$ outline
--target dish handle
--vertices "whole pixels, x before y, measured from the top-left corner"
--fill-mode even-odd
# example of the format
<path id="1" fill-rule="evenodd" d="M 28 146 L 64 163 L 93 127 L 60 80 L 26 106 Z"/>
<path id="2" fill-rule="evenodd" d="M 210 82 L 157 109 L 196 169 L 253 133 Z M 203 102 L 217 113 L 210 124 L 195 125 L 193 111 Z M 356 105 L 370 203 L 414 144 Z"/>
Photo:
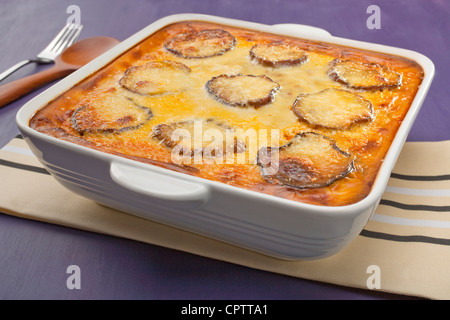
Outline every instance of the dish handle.
<path id="1" fill-rule="evenodd" d="M 207 186 L 197 183 L 179 178 L 169 175 L 159 173 L 147 168 L 142 168 L 115 161 L 110 164 L 110 175 L 113 181 L 120 186 L 135 193 L 145 196 L 153 200 L 158 200 L 163 201 L 164 205 L 178 208 L 193 209 L 200 207 L 207 202 L 209 195 L 209 191 Z"/>
<path id="2" fill-rule="evenodd" d="M 278 28 L 284 31 L 293 32 L 298 32 L 315 36 L 323 36 L 328 37 L 332 36 L 329 32 L 324 29 L 323 29 L 316 27 L 306 25 L 291 23 L 285 23 L 281 24 L 277 24 L 273 25 L 273 27 Z"/>

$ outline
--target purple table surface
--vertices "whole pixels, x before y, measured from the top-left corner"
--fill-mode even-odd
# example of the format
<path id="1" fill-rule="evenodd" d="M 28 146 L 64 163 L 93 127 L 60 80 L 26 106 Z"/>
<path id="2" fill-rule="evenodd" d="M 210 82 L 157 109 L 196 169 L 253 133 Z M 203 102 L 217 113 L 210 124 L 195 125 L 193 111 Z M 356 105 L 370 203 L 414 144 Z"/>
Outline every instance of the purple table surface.
<path id="1" fill-rule="evenodd" d="M 0 214 L 0 299 L 150 299 L 154 300 L 185 299 L 249 300 L 260 299 L 270 300 L 327 299 L 415 299 L 381 292 L 348 288 L 270 273 L 147 244 Z M 70 5 L 77 5 L 81 11 L 81 21 L 84 26 L 80 39 L 98 35 L 109 36 L 123 40 L 158 19 L 174 13 L 202 13 L 267 24 L 296 23 L 309 25 L 325 29 L 335 36 L 394 46 L 417 51 L 429 57 L 436 66 L 435 79 L 409 136 L 407 141 L 437 141 L 450 139 L 449 118 L 450 84 L 450 1 L 443 0 L 365 1 L 320 0 L 312 1 L 286 0 L 232 0 L 212 1 L 178 0 L 67 0 L 2 0 L 0 4 L 0 57 L 0 72 L 21 60 L 33 57 L 49 42 L 70 16 L 66 11 Z M 52 85 L 50 84 L 0 109 L 0 148 L 19 133 L 13 118 L 24 103 Z M 66 285 L 68 265 L 77 264 L 82 272 L 81 290 L 69 290 Z M 366 8 L 375 3 L 380 9 L 381 29 L 368 29 L 366 22 L 370 15 Z M 9 78 L 4 83 L 44 69 L 46 66 L 29 65 Z"/>

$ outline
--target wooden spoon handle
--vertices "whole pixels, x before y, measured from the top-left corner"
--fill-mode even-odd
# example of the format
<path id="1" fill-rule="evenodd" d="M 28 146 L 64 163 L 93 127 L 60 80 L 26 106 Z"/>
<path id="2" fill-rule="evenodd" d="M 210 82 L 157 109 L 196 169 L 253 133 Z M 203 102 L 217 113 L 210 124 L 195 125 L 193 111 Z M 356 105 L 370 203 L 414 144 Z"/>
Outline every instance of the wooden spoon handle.
<path id="1" fill-rule="evenodd" d="M 40 87 L 52 81 L 63 77 L 69 74 L 75 70 L 72 68 L 62 68 L 56 65 L 41 72 L 13 81 L 2 86 L 0 86 L 0 108 L 17 99 L 30 92 L 35 90 Z"/>

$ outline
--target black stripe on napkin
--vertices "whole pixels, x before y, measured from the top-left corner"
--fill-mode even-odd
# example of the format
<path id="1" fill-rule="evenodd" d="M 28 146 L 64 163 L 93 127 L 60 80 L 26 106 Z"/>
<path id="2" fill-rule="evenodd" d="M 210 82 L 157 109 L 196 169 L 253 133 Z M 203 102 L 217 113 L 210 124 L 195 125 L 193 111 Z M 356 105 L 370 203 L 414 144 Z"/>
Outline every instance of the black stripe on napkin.
<path id="1" fill-rule="evenodd" d="M 407 210 L 424 211 L 446 212 L 450 212 L 450 206 L 440 206 L 426 205 L 412 204 L 408 204 L 400 203 L 395 201 L 383 199 L 381 199 L 380 204 L 395 207 L 401 209 Z"/>
<path id="2" fill-rule="evenodd" d="M 412 181 L 439 181 L 450 180 L 450 174 L 442 175 L 430 176 L 426 176 L 406 175 L 394 173 L 391 173 L 391 178 Z"/>
<path id="3" fill-rule="evenodd" d="M 450 239 L 437 238 L 425 236 L 415 235 L 404 236 L 371 231 L 364 229 L 360 234 L 360 235 L 368 238 L 372 238 L 392 241 L 401 242 L 417 242 L 435 244 L 450 246 Z"/>
<path id="4" fill-rule="evenodd" d="M 0 159 L 0 165 L 6 166 L 18 169 L 34 172 L 44 174 L 50 175 L 50 173 L 45 169 L 41 167 L 39 167 L 28 165 L 23 164 L 9 161 L 2 159 Z"/>

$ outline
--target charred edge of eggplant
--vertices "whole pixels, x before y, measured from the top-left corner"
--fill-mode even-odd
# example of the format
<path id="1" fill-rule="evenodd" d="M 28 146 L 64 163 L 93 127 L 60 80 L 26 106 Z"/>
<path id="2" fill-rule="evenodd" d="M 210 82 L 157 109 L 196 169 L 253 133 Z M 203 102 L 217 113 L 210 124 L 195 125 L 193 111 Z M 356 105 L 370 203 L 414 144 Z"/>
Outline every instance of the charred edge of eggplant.
<path id="1" fill-rule="evenodd" d="M 133 93 L 142 95 L 143 94 L 131 88 L 123 83 L 128 75 L 130 73 L 136 70 L 145 66 L 146 64 L 139 66 L 133 66 L 129 68 L 124 72 L 123 76 L 119 79 L 118 84 L 123 88 Z M 189 67 L 182 63 L 174 61 L 168 60 L 165 60 L 161 61 L 153 61 L 148 63 L 158 62 L 162 63 L 176 65 L 179 70 L 182 70 L 186 72 L 186 73 L 190 73 L 192 71 Z"/>
<path id="2" fill-rule="evenodd" d="M 273 68 L 290 66 L 299 65 L 303 64 L 308 61 L 308 56 L 305 52 L 304 54 L 301 58 L 293 59 L 280 60 L 274 61 L 265 59 L 259 56 L 255 53 L 254 54 L 254 49 L 258 46 L 256 45 L 249 50 L 250 59 L 255 61 L 260 64 L 267 67 L 273 67 Z"/>
<path id="3" fill-rule="evenodd" d="M 118 82 L 120 86 L 133 93 L 135 93 L 139 94 L 138 92 L 130 88 L 126 85 L 123 83 L 128 75 L 130 73 L 139 68 L 141 66 L 135 66 L 128 68 L 124 73 L 122 77 L 120 78 Z"/>
<path id="4" fill-rule="evenodd" d="M 178 142 L 172 140 L 170 137 L 172 135 L 174 128 L 169 124 L 161 123 L 163 124 L 159 124 L 153 128 L 151 136 L 157 139 L 158 140 L 168 148 L 172 148 L 176 146 Z M 169 139 L 167 139 L 167 136 L 169 136 Z"/>
<path id="5" fill-rule="evenodd" d="M 398 83 L 393 84 L 388 84 L 368 86 L 358 86 L 350 84 L 349 82 L 341 78 L 341 77 L 335 69 L 335 65 L 341 62 L 344 62 L 348 60 L 335 59 L 329 63 L 329 68 L 327 73 L 331 80 L 342 84 L 351 89 L 357 90 L 372 91 L 382 91 L 385 89 L 389 90 L 397 88 L 401 86 L 402 82 L 402 75 L 395 71 L 391 70 L 389 71 L 395 74 L 399 77 Z M 375 63 L 364 63 L 362 64 L 378 66 L 385 69 L 388 67 Z"/>
<path id="6" fill-rule="evenodd" d="M 153 113 L 150 108 L 145 107 L 137 105 L 135 106 L 138 108 L 143 110 L 148 114 L 144 122 L 137 125 L 125 127 L 118 129 L 113 128 L 97 129 L 90 129 L 92 128 L 84 129 L 80 129 L 77 123 L 76 114 L 88 106 L 84 105 L 75 110 L 72 115 L 71 118 L 72 127 L 82 136 L 86 134 L 92 134 L 96 133 L 107 134 L 118 134 L 127 131 L 137 130 L 153 117 Z M 126 98 L 128 99 L 134 103 L 133 99 Z"/>
<path id="7" fill-rule="evenodd" d="M 304 118 L 302 114 L 300 114 L 296 107 L 297 103 L 300 103 L 301 98 L 311 95 L 312 94 L 299 94 L 296 98 L 292 106 L 292 109 L 295 115 L 302 121 L 315 128 L 337 129 L 348 129 L 347 127 L 343 128 L 339 127 L 332 127 L 319 124 L 312 123 L 305 118 Z M 370 107 L 369 113 L 370 111 L 371 116 L 370 116 L 353 121 L 351 125 L 365 122 L 373 119 L 374 108 L 372 103 L 368 100 L 369 101 L 369 109 Z M 368 99 L 366 99 L 360 95 L 354 94 L 357 96 L 363 99 L 367 100 Z M 318 92 L 317 94 L 322 92 L 329 89 L 325 89 L 323 90 Z M 344 91 L 346 90 L 339 89 L 335 89 L 338 90 Z"/>
<path id="8" fill-rule="evenodd" d="M 158 125 L 153 128 L 151 136 L 162 142 L 162 144 L 171 149 L 175 147 L 179 142 L 171 139 L 171 136 L 174 130 L 176 130 L 173 125 L 180 125 L 191 122 L 196 120 L 184 120 L 186 121 L 175 122 L 177 123 L 167 124 L 163 123 Z M 241 141 L 235 137 L 233 149 L 234 153 L 240 153 L 246 150 L 246 143 Z M 225 123 L 219 122 L 214 119 L 209 118 L 203 121 L 208 122 L 214 122 L 217 126 L 222 127 L 226 130 L 233 130 L 233 128 Z M 196 150 L 190 149 L 190 156 L 194 155 Z M 205 151 L 205 148 L 200 149 L 202 155 Z M 210 154 L 213 156 L 216 154 Z"/>
<path id="9" fill-rule="evenodd" d="M 171 39 L 164 43 L 164 48 L 168 51 L 177 56 L 187 59 L 202 59 L 222 55 L 231 50 L 235 47 L 237 43 L 237 39 L 230 33 L 222 29 L 207 29 L 199 31 L 191 31 L 187 32 L 177 35 Z M 208 32 L 217 32 L 220 31 L 225 36 L 229 37 L 231 42 L 229 46 L 223 48 L 218 52 L 213 54 L 201 56 L 190 56 L 184 54 L 178 50 L 169 47 L 170 44 L 179 38 L 183 36 L 190 36 L 195 38 L 200 34 Z"/>
<path id="10" fill-rule="evenodd" d="M 331 179 L 324 183 L 314 185 L 302 186 L 295 185 L 290 183 L 286 181 L 280 181 L 276 174 L 272 175 L 268 175 L 263 172 L 267 165 L 260 161 L 260 154 L 264 149 L 265 155 L 270 154 L 272 149 L 276 149 L 280 150 L 288 147 L 292 144 L 294 139 L 298 136 L 303 137 L 308 134 L 312 134 L 320 136 L 330 142 L 332 148 L 346 157 L 351 157 L 351 155 L 339 148 L 334 140 L 329 137 L 323 135 L 319 133 L 314 132 L 304 132 L 297 134 L 287 143 L 277 148 L 269 147 L 263 147 L 258 151 L 256 160 L 256 164 L 260 166 L 261 170 L 261 175 L 263 179 L 272 184 L 278 184 L 300 190 L 304 190 L 325 187 L 329 186 L 336 181 L 345 178 L 349 174 L 355 170 L 354 159 L 352 159 L 348 166 L 346 170 L 342 171 L 340 174 L 335 176 Z M 281 162 L 281 159 L 278 160 Z"/>
<path id="11" fill-rule="evenodd" d="M 281 85 L 265 75 L 258 75 L 260 76 L 252 75 L 241 75 L 243 74 L 229 75 L 224 74 L 212 78 L 207 82 L 205 86 L 208 93 L 214 97 L 217 101 L 222 103 L 226 105 L 237 107 L 246 107 L 250 106 L 255 108 L 259 108 L 270 103 L 274 101 L 276 93 L 281 89 Z M 223 98 L 218 96 L 210 86 L 211 83 L 215 80 L 219 78 L 233 78 L 238 76 L 259 77 L 263 77 L 276 84 L 276 88 L 272 89 L 269 94 L 262 98 L 250 100 L 246 102 L 238 102 L 234 103 L 230 102 Z"/>
<path id="12" fill-rule="evenodd" d="M 334 149 L 346 157 L 350 157 L 351 155 L 338 147 L 335 140 L 331 138 L 320 133 L 311 131 L 306 131 L 308 132 L 302 132 L 295 135 L 290 141 L 283 145 L 279 147 L 279 149 L 286 148 L 295 142 L 293 140 L 297 137 L 304 137 L 310 134 L 311 134 L 322 137 L 324 139 L 328 140 L 328 141 L 332 147 Z"/>

